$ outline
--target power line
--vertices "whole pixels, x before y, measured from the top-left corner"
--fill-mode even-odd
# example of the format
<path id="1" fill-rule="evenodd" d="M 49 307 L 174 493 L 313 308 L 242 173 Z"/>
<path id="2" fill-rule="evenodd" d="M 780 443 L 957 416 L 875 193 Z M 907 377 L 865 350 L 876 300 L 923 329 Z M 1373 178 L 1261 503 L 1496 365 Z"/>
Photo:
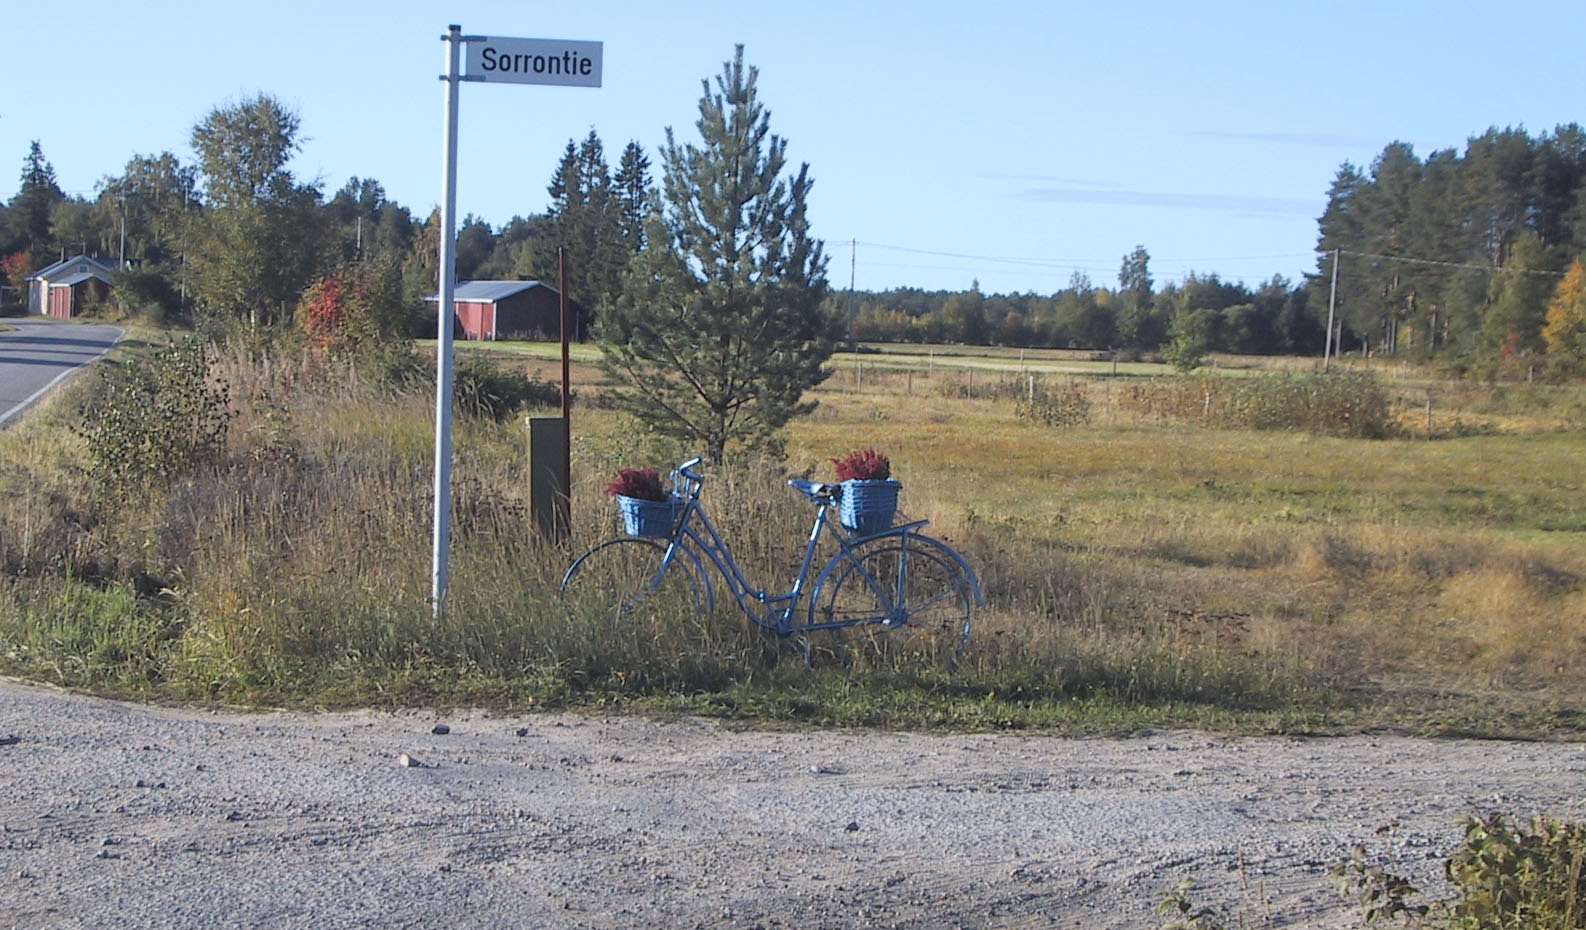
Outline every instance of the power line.
<path id="1" fill-rule="evenodd" d="M 1492 273 L 1509 272 L 1564 278 L 1564 272 L 1519 268 L 1494 267 L 1489 265 L 1480 265 L 1376 254 L 1343 249 L 1336 249 L 1340 254 L 1382 260 L 1429 266 L 1476 270 Z"/>
<path id="2" fill-rule="evenodd" d="M 1045 267 L 1071 267 L 1076 264 L 1098 263 L 1095 259 L 1062 258 L 1058 259 L 1038 259 L 989 256 L 921 249 L 870 242 L 860 242 L 856 244 L 878 249 L 915 254 L 977 261 Z"/>

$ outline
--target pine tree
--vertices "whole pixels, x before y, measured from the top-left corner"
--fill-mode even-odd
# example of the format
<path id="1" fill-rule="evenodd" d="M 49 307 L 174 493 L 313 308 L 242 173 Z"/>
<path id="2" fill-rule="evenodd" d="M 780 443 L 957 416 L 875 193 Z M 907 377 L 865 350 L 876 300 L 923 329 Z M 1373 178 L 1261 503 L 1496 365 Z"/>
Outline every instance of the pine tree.
<path id="1" fill-rule="evenodd" d="M 711 461 L 720 461 L 730 446 L 774 448 L 773 433 L 790 419 L 814 408 L 803 395 L 825 378 L 823 366 L 835 347 L 836 326 L 821 308 L 827 290 L 823 244 L 811 236 L 805 204 L 812 183 L 805 163 L 790 180 L 782 177 L 787 141 L 769 132 L 769 113 L 756 97 L 757 69 L 744 65 L 742 45 L 711 87 L 707 80 L 699 104 L 699 144 L 677 144 L 669 127 L 663 155 L 664 209 L 650 219 L 648 248 L 629 266 L 621 299 L 600 325 L 606 371 L 619 383 L 618 404 L 660 433 L 701 444 Z"/>

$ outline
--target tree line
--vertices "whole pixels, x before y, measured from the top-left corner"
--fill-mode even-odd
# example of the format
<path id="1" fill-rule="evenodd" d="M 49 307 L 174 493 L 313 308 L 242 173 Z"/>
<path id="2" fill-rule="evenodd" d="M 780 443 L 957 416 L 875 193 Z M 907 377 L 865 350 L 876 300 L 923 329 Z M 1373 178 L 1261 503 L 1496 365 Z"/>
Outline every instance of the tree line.
<path id="1" fill-rule="evenodd" d="M 977 285 L 963 292 L 899 288 L 879 292 L 839 293 L 832 298 L 833 312 L 847 322 L 855 339 L 869 341 L 981 344 L 1125 351 L 1136 355 L 1165 349 L 1178 326 L 1193 318 L 1203 334 L 1201 350 L 1249 354 L 1288 354 L 1320 352 L 1324 329 L 1309 307 L 1309 281 L 1294 283 L 1278 274 L 1254 290 L 1238 282 L 1224 281 L 1216 273 L 1191 273 L 1185 280 L 1154 287 L 1149 274 L 1149 253 L 1141 246 L 1123 258 L 1118 287 L 1097 286 L 1083 273 L 1074 273 L 1067 287 L 1049 295 L 1033 293 L 983 294 Z"/>
<path id="2" fill-rule="evenodd" d="M 1577 371 L 1586 357 L 1581 325 L 1580 259 L 1586 243 L 1586 131 L 1573 123 L 1535 137 L 1520 129 L 1491 129 L 1468 140 L 1462 152 L 1448 147 L 1420 159 L 1409 144 L 1394 142 L 1385 147 L 1366 170 L 1345 162 L 1333 179 L 1319 227 L 1317 282 L 1330 282 L 1335 256 L 1339 267 L 1336 308 L 1344 332 L 1342 344 L 1419 358 L 1440 358 L 1457 367 L 1488 368 L 1542 362 Z M 1329 288 L 1312 286 L 1312 304 L 1320 313 Z"/>
<path id="3" fill-rule="evenodd" d="M 1296 282 L 1277 275 L 1255 288 L 1205 272 L 1157 286 L 1143 245 L 1122 257 L 1116 283 L 1094 284 L 1081 272 L 1052 294 L 898 289 L 828 293 L 822 308 L 845 335 L 858 340 L 1063 347 L 1161 354 L 1190 364 L 1210 351 L 1250 354 L 1321 354 L 1329 312 L 1336 312 L 1339 349 L 1438 359 L 1462 370 L 1544 362 L 1565 371 L 1586 370 L 1586 271 L 1577 270 L 1586 235 L 1586 131 L 1573 124 L 1534 137 L 1518 129 L 1493 129 L 1422 159 L 1405 142 L 1390 143 L 1365 171 L 1345 162 L 1334 177 L 1318 227 L 1316 271 Z M 387 197 L 379 181 L 354 177 L 333 194 L 293 177 L 286 165 L 298 148 L 298 116 L 266 94 L 209 112 L 191 131 L 192 163 L 169 152 L 129 159 L 122 174 L 102 179 L 93 197 L 65 196 L 36 141 L 25 158 L 19 190 L 0 210 L 0 265 L 18 300 L 24 276 L 64 254 L 79 251 L 123 260 L 116 293 L 125 310 L 166 316 L 208 314 L 272 324 L 300 315 L 305 300 L 324 302 L 323 280 L 367 303 L 377 328 L 423 334 L 432 331 L 439 216 L 420 217 Z M 549 185 L 546 209 L 514 216 L 499 228 L 471 214 L 457 228 L 458 279 L 556 279 L 556 247 L 570 251 L 570 293 L 595 317 L 617 305 L 624 269 L 647 248 L 646 219 L 667 193 L 652 188 L 649 156 L 631 141 L 612 168 L 594 130 L 580 141 L 569 140 Z"/>
<path id="4" fill-rule="evenodd" d="M 64 194 L 39 142 L 33 142 L 23 164 L 18 192 L 0 207 L 0 266 L 10 303 L 23 303 L 25 277 L 61 258 L 83 252 L 117 267 L 113 296 L 121 312 L 165 320 L 217 318 L 270 326 L 324 318 L 327 295 L 359 304 L 352 309 L 363 322 L 389 334 L 433 335 L 436 311 L 425 299 L 437 291 L 438 210 L 423 217 L 389 198 L 377 179 L 353 177 L 334 193 L 295 177 L 287 166 L 301 143 L 299 116 L 267 93 L 211 110 L 192 130 L 190 163 L 169 151 L 131 157 L 121 174 L 101 179 L 91 197 Z M 592 309 L 614 301 L 621 269 L 644 242 L 643 218 L 650 186 L 648 158 L 636 142 L 625 147 L 615 171 L 608 165 L 602 143 L 593 131 L 580 144 L 570 142 L 547 188 L 550 202 L 543 212 L 515 216 L 498 229 L 470 214 L 457 229 L 458 278 L 556 280 L 558 245 L 570 252 L 570 291 Z"/>

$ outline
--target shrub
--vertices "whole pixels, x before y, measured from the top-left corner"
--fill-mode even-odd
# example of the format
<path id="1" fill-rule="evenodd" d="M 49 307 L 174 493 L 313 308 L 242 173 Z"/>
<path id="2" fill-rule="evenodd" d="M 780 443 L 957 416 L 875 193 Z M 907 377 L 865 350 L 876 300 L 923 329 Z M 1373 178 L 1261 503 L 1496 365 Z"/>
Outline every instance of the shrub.
<path id="1" fill-rule="evenodd" d="M 132 360 L 119 368 L 107 368 L 97 391 L 80 409 L 83 420 L 79 430 L 87 442 L 91 474 L 99 484 L 115 492 L 166 482 L 224 454 L 231 413 L 227 385 L 210 380 L 210 361 L 203 341 L 191 335 L 154 352 L 149 358 Z"/>
<path id="2" fill-rule="evenodd" d="M 471 353 L 458 355 L 454 371 L 454 405 L 462 414 L 502 421 L 522 408 L 554 406 L 560 402 L 560 389 L 553 384 L 504 367 L 487 356 Z"/>
<path id="3" fill-rule="evenodd" d="M 169 278 L 158 270 L 147 267 L 119 269 L 114 274 L 114 295 L 122 311 L 129 315 L 138 316 L 157 324 L 179 316 L 181 311 L 181 297 Z"/>
<path id="4" fill-rule="evenodd" d="M 1444 861 L 1444 871 L 1456 894 L 1448 901 L 1420 902 L 1421 892 L 1408 878 L 1369 863 L 1366 847 L 1355 845 L 1350 858 L 1332 871 L 1342 891 L 1358 902 L 1362 924 L 1421 927 L 1431 930 L 1586 930 L 1586 826 L 1536 817 L 1530 827 L 1513 824 L 1502 813 L 1462 819 L 1466 836 L 1460 846 Z M 1172 917 L 1159 930 L 1214 930 L 1249 926 L 1238 908 L 1197 905 L 1190 897 L 1193 881 L 1181 882 L 1160 904 L 1157 911 Z M 1268 911 L 1263 926 L 1288 925 Z"/>
<path id="5" fill-rule="evenodd" d="M 1403 915 L 1425 917 L 1427 926 L 1449 930 L 1581 930 L 1586 927 L 1586 826 L 1537 817 L 1529 827 L 1512 823 L 1501 813 L 1463 819 L 1465 837 L 1459 848 L 1446 860 L 1444 870 L 1457 895 L 1454 899 L 1429 905 L 1409 903 L 1419 892 L 1408 880 L 1378 868 L 1367 867 L 1364 847 L 1356 847 L 1351 860 L 1334 871 L 1345 890 L 1358 896 L 1366 924 Z"/>
<path id="6" fill-rule="evenodd" d="M 1015 400 L 1028 395 L 1028 382 L 1025 378 L 991 377 L 983 375 L 976 381 L 972 371 L 963 379 L 945 379 L 938 384 L 938 391 L 941 396 L 953 399 Z"/>
<path id="7" fill-rule="evenodd" d="M 400 274 L 396 266 L 386 263 L 360 263 L 347 264 L 318 280 L 304 293 L 297 309 L 297 322 L 313 346 L 325 351 L 340 352 L 355 348 L 362 343 L 392 338 L 402 333 L 405 323 Z"/>
<path id="8" fill-rule="evenodd" d="M 1064 427 L 1082 425 L 1090 421 L 1091 407 L 1089 399 L 1077 384 L 1071 382 L 1055 390 L 1039 387 L 1017 403 L 1015 411 L 1017 417 L 1045 426 Z"/>
<path id="9" fill-rule="evenodd" d="M 1219 428 L 1304 431 L 1317 434 L 1354 438 L 1385 438 L 1393 433 L 1390 398 L 1379 380 L 1369 372 L 1307 373 L 1282 372 L 1237 379 L 1210 374 L 1162 378 L 1129 388 L 1119 401 L 1124 408 L 1162 418 L 1195 421 Z"/>

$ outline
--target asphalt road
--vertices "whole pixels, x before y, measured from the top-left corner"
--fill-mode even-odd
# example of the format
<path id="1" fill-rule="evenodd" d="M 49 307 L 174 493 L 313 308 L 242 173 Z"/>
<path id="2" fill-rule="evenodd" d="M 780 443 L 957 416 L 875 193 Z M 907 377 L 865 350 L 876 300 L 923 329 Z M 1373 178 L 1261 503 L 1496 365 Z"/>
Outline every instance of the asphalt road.
<path id="1" fill-rule="evenodd" d="M 77 324 L 35 317 L 0 319 L 0 385 L 0 428 L 7 426 L 28 407 L 73 372 L 103 356 L 123 337 L 124 333 L 119 327 L 100 324 Z"/>

